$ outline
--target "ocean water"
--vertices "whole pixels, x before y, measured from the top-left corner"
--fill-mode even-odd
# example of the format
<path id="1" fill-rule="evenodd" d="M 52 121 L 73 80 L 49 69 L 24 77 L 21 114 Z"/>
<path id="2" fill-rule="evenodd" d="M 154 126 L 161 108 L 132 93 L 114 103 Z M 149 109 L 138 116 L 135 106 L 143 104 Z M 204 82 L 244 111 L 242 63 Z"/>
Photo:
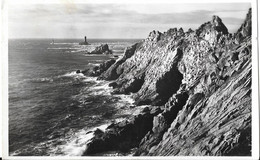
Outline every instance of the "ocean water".
<path id="1" fill-rule="evenodd" d="M 93 49 L 102 43 L 107 43 L 115 55 L 122 56 L 124 48 L 133 44 L 140 40 L 88 40 L 93 45 L 87 46 L 81 46 L 77 44 L 82 40 L 76 39 L 55 39 L 54 44 L 51 44 L 52 39 L 10 39 L 8 47 L 9 75 L 9 155 L 14 156 L 79 156 L 83 154 L 87 144 L 93 135 L 92 131 L 98 128 L 103 130 L 112 122 L 119 121 L 132 115 L 136 110 L 129 107 L 134 101 L 128 95 L 110 95 L 111 89 L 106 81 L 98 81 L 93 77 L 87 77 L 82 74 L 75 74 L 77 69 L 83 70 L 87 68 L 100 63 L 112 57 L 105 55 L 88 55 L 84 53 Z"/>

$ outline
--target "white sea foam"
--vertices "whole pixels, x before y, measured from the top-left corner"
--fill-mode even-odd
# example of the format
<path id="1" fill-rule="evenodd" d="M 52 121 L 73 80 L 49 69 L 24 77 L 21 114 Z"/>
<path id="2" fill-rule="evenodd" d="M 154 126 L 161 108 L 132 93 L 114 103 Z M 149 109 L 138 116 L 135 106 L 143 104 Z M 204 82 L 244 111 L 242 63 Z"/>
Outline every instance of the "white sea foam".
<path id="1" fill-rule="evenodd" d="M 99 66 L 101 64 L 99 63 L 88 63 L 88 65 L 93 66 Z"/>
<path id="2" fill-rule="evenodd" d="M 122 121 L 126 119 L 120 116 L 123 114 L 128 115 L 137 114 L 137 110 L 141 110 L 140 109 L 127 107 L 117 113 L 117 118 L 111 121 L 107 121 L 103 124 L 97 127 L 89 128 L 91 129 L 81 129 L 77 131 L 70 131 L 66 134 L 64 138 L 60 139 L 56 139 L 52 140 L 53 141 L 48 144 L 52 145 L 48 148 L 50 148 L 49 154 L 53 156 L 55 155 L 56 156 L 60 155 L 65 156 L 79 156 L 83 155 L 86 149 L 87 145 L 92 139 L 94 135 L 94 131 L 98 128 L 104 131 L 108 126 L 111 122 L 116 123 L 117 123 Z M 74 98 L 79 98 L 79 101 L 81 101 L 81 103 L 93 103 L 90 101 L 86 101 L 89 95 L 85 93 L 91 93 L 91 95 L 107 95 L 111 96 L 112 87 L 109 87 L 109 82 L 101 80 L 97 80 L 97 78 L 95 77 L 84 77 L 86 78 L 82 81 L 84 82 L 88 82 L 92 81 L 96 83 L 93 86 L 84 88 L 79 96 Z M 112 95 L 112 96 L 120 98 L 119 99 L 114 105 L 118 107 L 123 107 L 131 105 L 135 102 L 134 101 L 131 97 L 131 95 Z M 84 76 L 85 75 L 78 74 L 75 72 L 71 72 L 64 75 L 62 76 L 70 76 L 72 77 L 80 75 L 80 76 Z M 67 115 L 66 118 L 70 118 L 70 115 Z M 96 115 L 98 116 L 93 116 L 93 118 L 95 118 L 100 115 Z M 63 143 L 54 142 L 58 141 Z"/>
<path id="3" fill-rule="evenodd" d="M 122 94 L 118 95 L 114 95 L 115 97 L 119 97 L 120 98 L 119 102 L 125 102 L 132 105 L 135 101 L 134 100 L 131 95 L 127 95 Z"/>
<path id="4" fill-rule="evenodd" d="M 56 43 L 55 41 L 54 45 L 59 44 L 79 44 L 77 43 Z"/>
<path id="5" fill-rule="evenodd" d="M 136 115 L 140 114 L 140 113 L 145 107 L 149 107 L 149 105 L 141 105 L 143 106 L 139 106 L 134 109 L 132 113 L 132 115 Z"/>
<path id="6" fill-rule="evenodd" d="M 87 78 L 82 81 L 84 82 L 97 82 L 97 77 L 85 77 Z"/>
<path id="7" fill-rule="evenodd" d="M 32 79 L 33 82 L 53 82 L 53 79 L 51 78 L 35 78 L 37 79 Z M 29 80 L 30 80 L 30 79 L 29 78 Z"/>
<path id="8" fill-rule="evenodd" d="M 93 132 L 86 134 L 86 131 L 82 130 L 81 131 L 77 133 L 72 137 L 69 139 L 67 144 L 59 146 L 61 150 L 64 155 L 69 156 L 79 156 L 83 154 L 86 149 L 86 144 L 94 137 Z"/>
<path id="9" fill-rule="evenodd" d="M 61 76 L 62 77 L 75 77 L 76 78 L 85 77 L 83 73 L 76 73 L 76 71 L 72 71 L 74 72 L 67 73 Z"/>
<path id="10" fill-rule="evenodd" d="M 125 51 L 121 49 L 113 49 L 113 51 L 112 49 L 113 53 L 116 53 L 121 54 Z"/>
<path id="11" fill-rule="evenodd" d="M 114 123 L 118 123 L 121 122 L 125 120 L 125 118 L 117 118 L 111 121 Z"/>
<path id="12" fill-rule="evenodd" d="M 84 56 L 91 57 L 107 57 L 107 55 L 101 54 L 84 54 Z M 103 62 L 105 60 L 92 60 L 94 61 L 98 61 Z"/>
<path id="13" fill-rule="evenodd" d="M 101 125 L 98 127 L 97 128 L 103 131 L 105 131 L 109 124 L 104 124 L 102 125 Z"/>
<path id="14" fill-rule="evenodd" d="M 97 84 L 91 87 L 90 91 L 92 92 L 92 95 L 111 95 L 112 89 L 112 87 L 109 87 L 109 83 L 108 82 L 100 81 L 96 81 Z"/>
<path id="15" fill-rule="evenodd" d="M 99 126 L 89 129 L 82 129 L 74 133 L 67 134 L 67 135 L 68 136 L 61 140 L 66 142 L 66 143 L 54 147 L 54 146 L 51 147 L 50 154 L 52 156 L 57 156 L 57 153 L 61 153 L 61 155 L 70 156 L 79 156 L 83 155 L 83 154 L 86 149 L 88 143 L 92 141 L 91 140 L 94 136 L 94 132 L 97 128 L 103 131 L 107 128 L 109 124 L 103 124 Z"/>
<path id="16" fill-rule="evenodd" d="M 68 47 L 64 48 L 65 47 L 52 48 L 48 47 L 50 48 L 46 48 L 49 50 L 73 50 L 82 49 L 80 48 L 66 48 Z"/>
<path id="17" fill-rule="evenodd" d="M 89 50 L 87 49 L 79 49 L 74 51 L 69 51 L 72 53 L 76 53 L 85 52 L 89 52 Z"/>

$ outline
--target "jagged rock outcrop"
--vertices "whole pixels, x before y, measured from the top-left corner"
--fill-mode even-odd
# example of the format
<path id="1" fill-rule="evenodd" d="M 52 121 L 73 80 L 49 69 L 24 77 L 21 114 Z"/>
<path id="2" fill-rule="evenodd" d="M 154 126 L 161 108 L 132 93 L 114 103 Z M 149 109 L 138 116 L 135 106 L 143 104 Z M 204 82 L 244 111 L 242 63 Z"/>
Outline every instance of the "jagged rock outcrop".
<path id="1" fill-rule="evenodd" d="M 252 25 L 251 18 L 252 16 L 251 11 L 252 13 L 251 9 L 251 7 L 246 17 L 246 19 L 239 29 L 238 30 L 236 34 L 235 33 L 235 37 L 237 41 L 237 43 L 240 43 L 243 39 L 244 38 L 251 35 L 252 33 Z"/>
<path id="2" fill-rule="evenodd" d="M 118 67 L 134 54 L 136 49 L 141 43 L 137 43 L 132 46 L 126 48 L 124 52 L 124 56 L 116 61 L 116 63 L 114 64 L 100 76 L 99 75 L 99 79 L 112 80 L 114 80 L 118 78 L 122 73 L 122 69 L 121 69 Z"/>
<path id="3" fill-rule="evenodd" d="M 185 48 L 183 57 L 180 63 L 179 68 L 184 77 L 182 89 L 189 92 L 189 98 L 174 120 L 169 127 L 165 130 L 165 117 L 160 114 L 154 118 L 154 128 L 159 128 L 146 135 L 142 141 L 135 155 L 158 155 L 162 156 L 175 155 L 180 155 L 184 156 L 191 155 L 209 155 L 213 156 L 220 155 L 251 155 L 251 61 L 251 35 L 247 35 L 240 44 L 234 45 L 230 37 L 224 35 L 220 33 L 220 38 L 217 33 L 213 48 L 209 41 L 204 41 L 206 38 L 199 41 L 191 46 Z M 175 104 L 171 104 L 171 99 L 164 107 L 175 107 Z M 246 22 L 250 21 L 247 15 Z"/>
<path id="4" fill-rule="evenodd" d="M 219 17 L 213 15 L 212 20 L 202 25 L 196 31 L 190 30 L 184 32 L 182 28 L 178 29 L 174 28 L 162 33 L 157 31 L 153 31 L 149 34 L 148 38 L 139 43 L 134 45 L 126 50 L 124 57 L 116 62 L 109 68 L 101 74 L 100 79 L 115 80 L 110 84 L 114 89 L 114 93 L 132 93 L 137 105 L 148 104 L 156 108 L 163 106 L 164 110 L 153 115 L 148 121 L 144 121 L 150 125 L 146 130 L 142 132 L 142 138 L 138 135 L 137 139 L 132 137 L 130 140 L 135 142 L 134 145 L 129 145 L 129 137 L 118 134 L 126 128 L 114 129 L 113 136 L 104 132 L 106 139 L 104 143 L 104 136 L 101 141 L 95 144 L 95 138 L 91 145 L 94 149 L 103 146 L 110 147 L 110 149 L 118 150 L 120 144 L 126 144 L 132 147 L 138 146 L 134 155 L 154 156 L 193 155 L 251 155 L 251 149 L 251 51 L 251 8 L 246 17 L 245 21 L 237 32 L 233 35 L 229 34 L 227 29 Z M 131 128 L 128 133 L 135 132 L 130 130 L 139 128 L 140 121 Z M 114 143 L 117 136 L 121 137 L 119 143 Z M 86 154 L 91 154 L 92 152 L 86 150 Z M 97 152 L 104 151 L 104 149 L 94 151 Z M 109 137 L 113 137 L 112 143 Z M 125 148 L 125 152 L 131 148 Z M 112 145 L 118 148 L 111 148 Z"/>
<path id="5" fill-rule="evenodd" d="M 155 132 L 153 132 L 151 138 L 140 144 L 139 151 L 137 151 L 137 155 L 185 155 L 183 156 L 192 155 L 250 155 L 251 135 L 251 64 L 250 53 L 246 59 L 247 60 L 238 60 L 237 64 L 228 68 L 226 73 L 224 74 L 229 77 L 223 82 L 219 84 L 217 83 L 212 84 L 211 79 L 207 92 L 201 92 L 203 91 L 194 89 L 188 91 L 196 93 L 190 94 L 187 102 L 174 120 L 164 133 L 160 135 L 162 139 L 155 144 L 153 140 Z M 240 52 L 245 49 L 250 42 L 250 38 L 245 42 L 238 48 Z M 213 81 L 218 81 L 216 77 L 212 77 Z M 165 125 L 164 123 L 154 125 L 155 126 Z M 170 101 L 165 105 L 165 106 L 169 105 Z M 170 107 L 175 107 L 174 105 L 170 105 Z M 159 119 L 156 116 L 154 120 Z"/>
<path id="6" fill-rule="evenodd" d="M 181 73 L 178 71 L 177 67 L 178 63 L 182 56 L 182 50 L 178 48 L 178 44 L 174 43 L 175 41 L 168 38 L 175 35 L 181 35 L 176 38 L 181 38 L 182 30 L 173 29 L 163 34 L 157 31 L 154 31 L 150 33 L 149 37 L 142 42 L 135 45 L 139 45 L 137 47 L 133 47 L 134 51 L 130 52 L 135 54 L 127 59 L 115 64 L 112 69 L 103 73 L 110 75 L 111 71 L 115 76 L 103 76 L 102 78 L 109 80 L 109 77 L 118 77 L 112 86 L 115 88 L 115 93 L 128 93 L 132 92 L 135 93 L 134 97 L 137 104 L 150 104 L 159 105 L 165 103 L 172 94 L 177 91 L 181 83 L 182 77 Z"/>
<path id="7" fill-rule="evenodd" d="M 97 66 L 91 67 L 81 72 L 85 75 L 88 76 L 98 76 L 105 71 L 112 65 L 117 61 L 113 59 L 109 59 L 111 60 L 108 60 L 103 63 L 102 63 Z"/>
<path id="8" fill-rule="evenodd" d="M 108 45 L 106 44 L 101 44 L 101 45 L 96 47 L 93 51 L 92 51 L 87 54 L 112 54 L 112 51 L 110 50 Z"/>

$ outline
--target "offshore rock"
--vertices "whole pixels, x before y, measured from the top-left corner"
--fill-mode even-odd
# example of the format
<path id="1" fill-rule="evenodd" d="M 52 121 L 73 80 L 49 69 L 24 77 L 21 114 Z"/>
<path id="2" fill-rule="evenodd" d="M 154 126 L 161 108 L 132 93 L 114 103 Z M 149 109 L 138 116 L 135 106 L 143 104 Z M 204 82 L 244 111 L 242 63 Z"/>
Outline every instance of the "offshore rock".
<path id="1" fill-rule="evenodd" d="M 87 54 L 112 54 L 112 51 L 110 50 L 108 45 L 106 44 L 101 44 L 101 45 L 97 47 L 92 51 L 89 53 Z"/>

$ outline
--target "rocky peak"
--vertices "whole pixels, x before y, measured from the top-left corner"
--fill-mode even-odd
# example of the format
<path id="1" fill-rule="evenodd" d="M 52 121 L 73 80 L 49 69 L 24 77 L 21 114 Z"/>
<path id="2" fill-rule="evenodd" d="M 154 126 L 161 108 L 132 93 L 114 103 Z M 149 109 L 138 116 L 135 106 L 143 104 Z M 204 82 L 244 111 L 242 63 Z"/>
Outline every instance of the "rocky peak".
<path id="1" fill-rule="evenodd" d="M 176 33 L 177 32 L 177 28 L 171 28 L 166 32 L 169 33 Z"/>
<path id="2" fill-rule="evenodd" d="M 216 29 L 218 32 L 222 32 L 224 34 L 228 34 L 228 30 L 224 24 L 223 25 L 222 19 L 215 15 L 212 17 L 211 25 L 212 23 L 212 28 L 213 26 L 215 30 Z"/>
<path id="3" fill-rule="evenodd" d="M 177 28 L 170 28 L 170 29 L 163 33 L 164 37 L 168 37 L 177 36 L 175 35 L 180 34 Z"/>
<path id="4" fill-rule="evenodd" d="M 155 42 L 159 41 L 162 34 L 161 32 L 153 30 L 154 31 L 150 32 L 148 37 L 147 40 L 151 41 L 155 41 Z"/>
<path id="5" fill-rule="evenodd" d="M 211 44 L 216 43 L 220 37 L 221 36 L 224 34 L 228 34 L 228 30 L 224 24 L 223 23 L 221 19 L 217 16 L 213 16 L 211 21 L 205 23 L 200 26 L 196 31 L 197 36 L 198 36 L 204 39 L 210 43 Z"/>
<path id="6" fill-rule="evenodd" d="M 251 20 L 252 14 L 251 7 L 248 12 L 245 20 L 244 21 L 244 22 L 235 34 L 235 37 L 238 42 L 239 43 L 243 38 L 244 37 L 250 36 L 252 31 L 252 24 Z"/>
<path id="7" fill-rule="evenodd" d="M 222 21 L 221 18 L 217 17 L 219 16 L 213 15 L 212 18 L 211 24 L 217 26 L 221 25 Z"/>
<path id="8" fill-rule="evenodd" d="M 190 33 L 194 31 L 192 30 L 190 27 L 186 33 Z"/>
<path id="9" fill-rule="evenodd" d="M 183 28 L 179 28 L 178 32 L 180 32 L 184 33 L 184 32 Z"/>
<path id="10" fill-rule="evenodd" d="M 178 35 L 183 35 L 184 33 L 184 32 L 183 28 L 179 28 L 178 33 Z"/>

